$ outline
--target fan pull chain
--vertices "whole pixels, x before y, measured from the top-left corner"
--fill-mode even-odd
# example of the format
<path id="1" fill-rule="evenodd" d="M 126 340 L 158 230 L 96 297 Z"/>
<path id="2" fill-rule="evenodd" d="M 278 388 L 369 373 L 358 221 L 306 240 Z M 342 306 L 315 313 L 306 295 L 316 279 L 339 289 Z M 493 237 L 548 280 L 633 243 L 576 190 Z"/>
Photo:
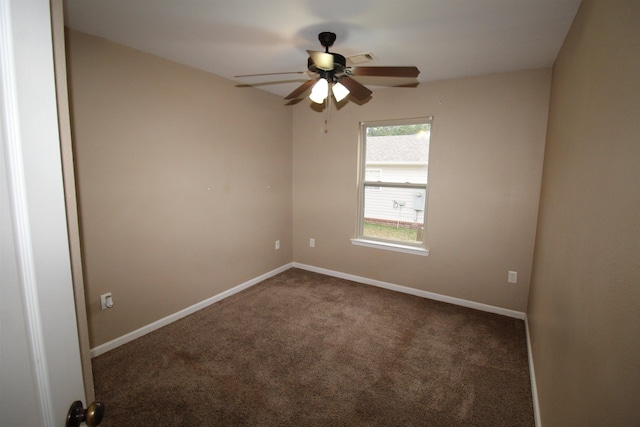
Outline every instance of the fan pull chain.
<path id="1" fill-rule="evenodd" d="M 330 91 L 326 99 L 325 114 L 324 122 L 322 130 L 322 133 L 328 133 L 329 129 L 328 126 L 331 114 L 332 99 L 332 95 Z"/>

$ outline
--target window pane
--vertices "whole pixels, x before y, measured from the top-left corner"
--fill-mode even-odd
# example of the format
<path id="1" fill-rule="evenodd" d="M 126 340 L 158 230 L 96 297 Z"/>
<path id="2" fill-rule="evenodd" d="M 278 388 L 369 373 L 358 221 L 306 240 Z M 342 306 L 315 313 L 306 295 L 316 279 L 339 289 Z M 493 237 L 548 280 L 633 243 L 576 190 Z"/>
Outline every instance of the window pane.
<path id="1" fill-rule="evenodd" d="M 366 170 L 377 169 L 383 171 L 384 182 L 406 183 L 404 182 L 427 184 L 429 148 L 430 124 L 424 124 L 389 126 L 366 127 L 365 166 Z"/>
<path id="2" fill-rule="evenodd" d="M 365 181 L 369 181 L 374 182 L 382 181 L 382 171 L 379 169 L 366 169 L 365 174 Z M 369 189 L 372 189 L 379 190 L 380 187 L 376 186 L 370 186 Z"/>
<path id="3" fill-rule="evenodd" d="M 424 214 L 426 207 L 426 189 L 395 187 L 374 187 L 366 186 L 364 190 L 364 211 L 363 236 L 388 240 L 418 243 L 423 241 Z"/>
<path id="4" fill-rule="evenodd" d="M 360 168 L 359 190 L 360 204 L 358 231 L 358 237 L 369 240 L 379 240 L 396 244 L 400 246 L 424 248 L 424 229 L 427 205 L 429 152 L 430 136 L 432 117 L 361 123 L 361 144 L 362 153 Z"/>
<path id="5" fill-rule="evenodd" d="M 382 173 L 381 169 L 366 169 L 365 178 L 366 181 L 381 181 L 382 179 Z"/>

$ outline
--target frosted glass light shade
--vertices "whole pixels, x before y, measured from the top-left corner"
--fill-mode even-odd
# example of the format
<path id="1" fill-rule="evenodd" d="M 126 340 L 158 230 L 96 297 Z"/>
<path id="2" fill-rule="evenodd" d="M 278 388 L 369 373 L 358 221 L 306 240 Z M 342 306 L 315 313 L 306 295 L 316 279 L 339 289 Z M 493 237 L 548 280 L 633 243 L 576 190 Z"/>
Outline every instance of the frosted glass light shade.
<path id="1" fill-rule="evenodd" d="M 309 97 L 313 102 L 320 104 L 324 102 L 328 95 L 328 83 L 326 79 L 320 78 L 316 84 L 314 85 L 311 93 Z"/>
<path id="2" fill-rule="evenodd" d="M 343 100 L 350 92 L 345 86 L 338 82 L 337 82 L 333 85 L 332 90 L 333 94 L 337 102 L 339 102 Z"/>

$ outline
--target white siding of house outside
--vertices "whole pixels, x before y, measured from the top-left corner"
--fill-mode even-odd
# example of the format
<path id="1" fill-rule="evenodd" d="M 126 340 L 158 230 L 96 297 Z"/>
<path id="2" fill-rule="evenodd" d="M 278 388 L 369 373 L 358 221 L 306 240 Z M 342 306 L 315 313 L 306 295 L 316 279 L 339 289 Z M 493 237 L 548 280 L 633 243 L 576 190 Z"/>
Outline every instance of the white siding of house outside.
<path id="1" fill-rule="evenodd" d="M 364 215 L 366 219 L 379 219 L 387 221 L 394 221 L 404 223 L 408 223 L 423 224 L 425 207 L 424 200 L 426 199 L 424 190 L 393 188 L 381 188 L 381 190 L 366 190 L 366 196 L 365 211 Z M 423 202 L 416 206 L 418 199 Z M 375 191 L 380 193 L 375 195 L 370 195 Z"/>
<path id="2" fill-rule="evenodd" d="M 401 140 L 412 137 L 402 136 L 367 137 L 367 172 L 367 180 L 374 180 L 377 175 L 382 182 L 396 182 L 402 184 L 407 182 L 427 184 L 428 158 L 424 156 L 424 144 L 415 144 L 410 143 L 398 144 Z M 365 188 L 364 213 L 365 219 L 376 219 L 395 222 L 423 224 L 426 207 L 426 193 L 424 189 L 416 189 L 384 187 Z M 412 149 L 419 150 L 421 154 L 406 153 Z M 407 157 L 417 159 L 411 163 L 405 162 Z M 404 148 L 404 152 L 400 153 L 397 149 L 398 145 Z M 428 146 L 426 152 L 428 157 Z"/>

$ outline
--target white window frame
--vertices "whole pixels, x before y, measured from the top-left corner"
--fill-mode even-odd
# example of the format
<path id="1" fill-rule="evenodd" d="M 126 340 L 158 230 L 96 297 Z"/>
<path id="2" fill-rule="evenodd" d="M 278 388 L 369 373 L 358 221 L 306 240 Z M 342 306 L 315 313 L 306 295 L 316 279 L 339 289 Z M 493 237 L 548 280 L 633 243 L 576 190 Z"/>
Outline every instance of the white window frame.
<path id="1" fill-rule="evenodd" d="M 433 127 L 433 116 L 419 118 L 392 120 L 361 122 L 360 127 L 358 171 L 358 197 L 356 225 L 356 237 L 351 239 L 352 244 L 356 245 L 424 256 L 430 255 L 426 245 L 426 230 L 429 188 L 428 172 L 430 168 L 427 169 L 427 184 L 376 181 L 374 182 L 366 181 L 366 129 L 370 127 L 407 125 L 414 124 L 429 124 Z M 422 242 L 411 243 L 377 238 L 369 236 L 364 236 L 365 187 L 376 188 L 386 187 L 420 189 L 425 191 L 425 206 Z"/>

